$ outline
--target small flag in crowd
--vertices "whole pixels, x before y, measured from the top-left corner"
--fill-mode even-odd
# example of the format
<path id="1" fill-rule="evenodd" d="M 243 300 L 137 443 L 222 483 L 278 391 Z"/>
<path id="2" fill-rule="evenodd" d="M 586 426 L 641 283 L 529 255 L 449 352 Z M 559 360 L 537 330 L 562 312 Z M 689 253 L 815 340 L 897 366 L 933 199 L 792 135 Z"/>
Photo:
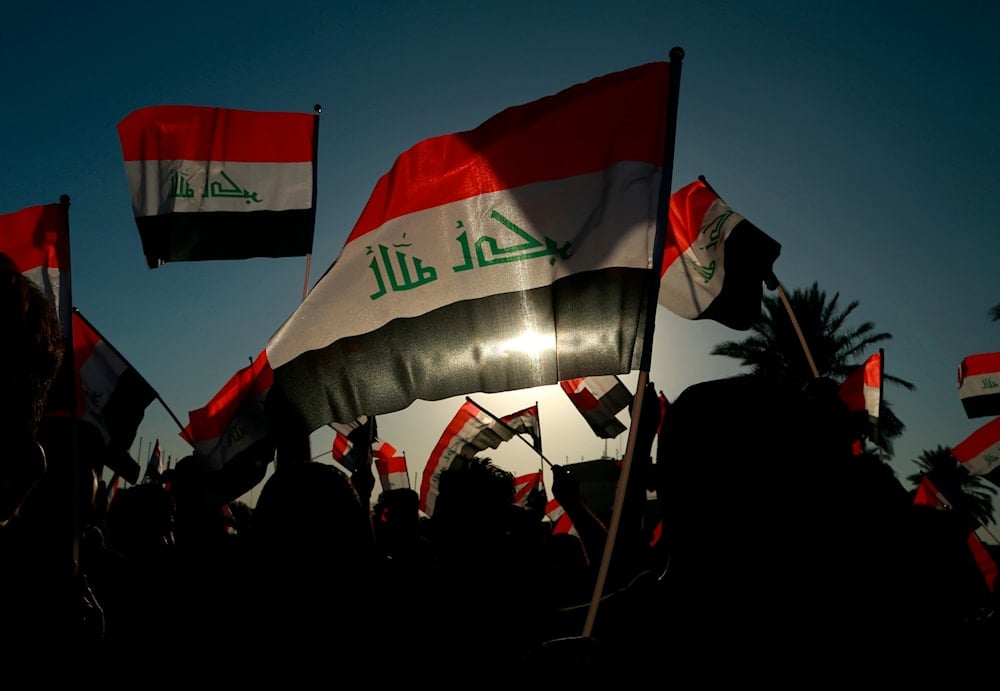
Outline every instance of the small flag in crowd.
<path id="1" fill-rule="evenodd" d="M 126 116 L 117 126 L 134 214 L 148 266 L 155 269 L 167 262 L 274 257 L 303 256 L 312 252 L 315 211 L 315 155 L 319 115 L 281 112 L 262 112 L 198 106 L 162 105 L 140 108 Z"/>
<path id="2" fill-rule="evenodd" d="M 670 228 L 664 252 L 659 297 L 659 304 L 681 317 L 689 319 L 710 319 L 737 330 L 748 330 L 760 317 L 764 281 L 771 280 L 773 263 L 780 254 L 781 245 L 731 209 L 702 177 L 672 194 L 670 202 Z"/>
<path id="3" fill-rule="evenodd" d="M 1000 352 L 969 355 L 963 359 L 958 369 L 958 392 L 967 417 L 972 418 L 1000 415 Z"/>
<path id="4" fill-rule="evenodd" d="M 552 534 L 560 534 L 565 533 L 578 536 L 579 534 L 565 510 L 555 498 L 549 500 L 546 506 L 546 516 L 552 525 Z"/>
<path id="5" fill-rule="evenodd" d="M 362 416 L 349 423 L 333 423 L 329 425 L 335 433 L 332 445 L 332 457 L 352 474 L 358 468 L 368 463 L 370 458 L 373 443 L 377 436 L 377 431 L 374 417 Z"/>
<path id="6" fill-rule="evenodd" d="M 157 439 L 150 455 L 142 481 L 146 483 L 160 482 L 164 471 L 164 463 L 159 439 Z"/>
<path id="7" fill-rule="evenodd" d="M 273 373 L 265 355 L 262 351 L 250 365 L 237 371 L 204 407 L 188 412 L 189 422 L 180 435 L 193 446 L 203 465 L 199 470 L 208 471 L 221 469 L 235 458 L 256 444 L 272 438 L 270 424 L 265 415 L 265 403 L 266 397 L 273 384 Z"/>
<path id="8" fill-rule="evenodd" d="M 605 439 L 613 438 L 625 431 L 626 426 L 615 416 L 632 403 L 633 396 L 621 379 L 615 375 L 602 375 L 565 380 L 560 382 L 561 387 L 598 437 Z"/>
<path id="9" fill-rule="evenodd" d="M 514 477 L 515 490 L 514 503 L 521 506 L 529 506 L 533 496 L 541 496 L 544 503 L 546 495 L 542 470 Z"/>
<path id="10" fill-rule="evenodd" d="M 995 584 L 998 573 L 998 566 L 975 533 L 971 531 L 967 539 L 967 543 L 971 551 L 977 566 L 984 579 L 988 589 L 991 593 L 995 592 Z"/>
<path id="11" fill-rule="evenodd" d="M 420 489 L 420 509 L 429 516 L 432 515 L 438 491 L 438 485 L 441 473 L 453 465 L 458 459 L 474 457 L 477 452 L 490 448 L 497 449 L 502 442 L 510 440 L 516 434 L 507 424 L 489 414 L 472 401 L 466 399 L 445 429 L 431 453 L 423 472 Z"/>
<path id="12" fill-rule="evenodd" d="M 157 396 L 156 391 L 128 361 L 116 350 L 78 310 L 74 309 L 72 314 L 73 328 L 74 365 L 77 373 L 77 418 L 91 424 L 99 430 L 108 448 L 114 451 L 126 453 L 133 443 L 146 409 Z M 134 482 L 137 478 L 131 476 L 130 481 Z"/>
<path id="13" fill-rule="evenodd" d="M 372 444 L 372 454 L 383 492 L 387 492 L 396 489 L 410 489 L 410 483 L 405 455 L 400 455 L 396 448 L 389 443 L 382 440 L 375 440 Z"/>
<path id="14" fill-rule="evenodd" d="M 426 139 L 401 154 L 378 183 L 336 260 L 266 345 L 276 382 L 311 431 L 332 421 L 401 410 L 417 399 L 433 401 L 471 392 L 498 392 L 552 384 L 572 377 L 629 372 L 638 367 L 643 351 L 649 292 L 659 283 L 651 253 L 657 241 L 657 220 L 670 200 L 661 198 L 661 178 L 673 165 L 666 159 L 670 63 L 653 62 L 593 79 L 542 99 L 503 110 L 473 130 Z"/>
<path id="15" fill-rule="evenodd" d="M 879 444 L 879 422 L 882 386 L 882 353 L 878 352 L 872 355 L 861 365 L 851 372 L 839 387 L 839 397 L 846 403 L 848 410 L 853 413 L 867 413 L 868 423 L 865 436 L 876 444 Z M 860 441 L 855 444 L 855 454 L 861 453 L 861 446 Z"/>

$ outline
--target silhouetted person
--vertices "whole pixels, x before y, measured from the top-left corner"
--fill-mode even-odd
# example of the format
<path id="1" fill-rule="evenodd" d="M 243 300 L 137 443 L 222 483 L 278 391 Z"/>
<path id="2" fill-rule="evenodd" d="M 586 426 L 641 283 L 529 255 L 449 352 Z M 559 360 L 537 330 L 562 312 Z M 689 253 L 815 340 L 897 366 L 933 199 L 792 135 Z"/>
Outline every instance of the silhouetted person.
<path id="1" fill-rule="evenodd" d="M 920 602 L 907 587 L 913 571 L 906 493 L 888 467 L 872 456 L 854 457 L 850 447 L 857 433 L 830 380 L 818 380 L 805 390 L 790 389 L 757 377 L 735 377 L 692 385 L 682 392 L 667 411 L 657 450 L 658 492 L 669 564 L 663 579 L 657 663 L 660 672 L 672 678 L 697 680 L 699 684 L 763 682 L 776 687 L 816 683 L 839 685 L 865 680 L 902 683 L 925 680 L 926 651 L 916 631 Z"/>

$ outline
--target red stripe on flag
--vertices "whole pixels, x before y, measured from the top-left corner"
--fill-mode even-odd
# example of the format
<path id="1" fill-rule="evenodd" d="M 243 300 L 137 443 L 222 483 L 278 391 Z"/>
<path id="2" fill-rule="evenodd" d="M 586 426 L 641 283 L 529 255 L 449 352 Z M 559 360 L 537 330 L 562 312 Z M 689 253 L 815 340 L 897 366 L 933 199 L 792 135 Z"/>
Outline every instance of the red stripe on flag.
<path id="1" fill-rule="evenodd" d="M 28 207 L 12 213 L 0 215 L 0 250 L 9 256 L 22 273 L 38 267 L 63 270 L 68 270 L 70 265 L 70 254 L 67 219 L 64 207 L 59 203 Z"/>
<path id="2" fill-rule="evenodd" d="M 312 114 L 281 112 L 262 112 L 200 106 L 162 105 L 143 108 L 132 112 L 119 123 L 118 130 L 125 161 L 160 160 L 176 160 L 246 162 L 309 162 L 313 160 L 314 138 L 317 116 Z"/>
<path id="3" fill-rule="evenodd" d="M 193 442 L 218 438 L 224 433 L 244 402 L 263 395 L 273 384 L 273 372 L 267 359 L 266 352 L 262 351 L 251 365 L 238 371 L 204 407 L 189 412 L 189 424 L 184 428 Z"/>
<path id="4" fill-rule="evenodd" d="M 607 105 L 617 103 L 641 103 L 664 104 L 668 103 L 669 63 L 654 62 L 594 79 L 533 102 L 505 109 L 473 130 L 431 138 L 418 143 L 400 155 L 391 170 L 379 180 L 347 243 L 377 228 L 393 218 L 488 193 L 511 189 L 532 183 L 571 177 L 599 171 L 621 161 L 648 162 L 662 167 L 664 152 L 664 125 L 661 112 L 655 108 L 637 108 L 624 113 Z M 651 147 L 650 132 L 659 133 Z M 553 144 L 561 144 L 557 155 L 553 155 Z"/>

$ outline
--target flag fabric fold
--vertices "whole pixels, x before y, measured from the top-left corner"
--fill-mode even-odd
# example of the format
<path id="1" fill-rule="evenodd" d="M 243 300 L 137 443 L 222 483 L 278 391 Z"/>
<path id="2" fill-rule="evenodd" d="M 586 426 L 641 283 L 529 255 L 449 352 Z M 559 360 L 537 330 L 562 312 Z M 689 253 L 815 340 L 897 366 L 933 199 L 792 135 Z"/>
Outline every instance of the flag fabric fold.
<path id="1" fill-rule="evenodd" d="M 579 537 L 579 534 L 567 513 L 557 500 L 553 498 L 548 501 L 545 508 L 546 516 L 549 520 L 551 524 L 552 535 L 564 533 Z"/>
<path id="2" fill-rule="evenodd" d="M 400 454 L 393 445 L 383 440 L 376 439 L 372 444 L 372 454 L 383 492 L 399 489 L 410 489 L 410 482 L 405 455 Z"/>
<path id="3" fill-rule="evenodd" d="M 614 438 L 628 428 L 615 416 L 631 404 L 633 397 L 625 384 L 615 375 L 601 375 L 565 380 L 560 382 L 560 386 L 597 436 L 604 439 Z"/>
<path id="4" fill-rule="evenodd" d="M 128 361 L 86 320 L 77 308 L 72 312 L 73 336 L 73 359 L 76 372 L 76 417 L 92 425 L 99 430 L 108 448 L 117 452 L 127 452 L 133 443 L 146 409 L 157 396 L 156 391 Z"/>
<path id="5" fill-rule="evenodd" d="M 998 567 L 996 563 L 975 532 L 971 532 L 968 536 L 967 543 L 973 556 L 975 563 L 984 579 L 988 589 L 991 593 L 995 592 L 995 584 L 998 573 Z"/>
<path id="6" fill-rule="evenodd" d="M 552 384 L 572 377 L 633 371 L 641 359 L 649 296 L 658 281 L 652 259 L 661 204 L 660 181 L 664 174 L 670 74 L 668 62 L 655 62 L 599 77 L 530 103 L 505 109 L 472 130 L 427 139 L 404 151 L 378 183 L 335 262 L 266 345 L 277 383 L 310 430 L 331 422 L 401 410 L 417 399 L 438 400 L 470 392 L 497 392 Z"/>
<path id="7" fill-rule="evenodd" d="M 1000 352 L 994 352 L 969 355 L 962 360 L 958 369 L 958 392 L 965 412 L 968 418 L 1000 415 Z"/>
<path id="8" fill-rule="evenodd" d="M 210 400 L 205 406 L 189 412 L 189 422 L 181 433 L 182 438 L 192 445 L 199 459 L 199 471 L 218 471 L 255 445 L 272 440 L 271 426 L 265 414 L 266 397 L 273 384 L 273 373 L 263 350 L 250 365 L 237 371 Z"/>
<path id="9" fill-rule="evenodd" d="M 509 440 L 514 436 L 514 432 L 508 425 L 484 411 L 472 401 L 466 400 L 446 427 L 431 453 L 423 471 L 419 493 L 420 497 L 420 509 L 429 516 L 433 513 L 441 473 L 464 459 L 469 459 L 487 448 L 497 449 L 501 443 Z"/>
<path id="10" fill-rule="evenodd" d="M 669 231 L 664 250 L 659 297 L 659 304 L 679 316 L 689 319 L 711 319 L 736 330 L 747 330 L 760 318 L 764 282 L 770 279 L 774 262 L 780 254 L 780 244 L 730 208 L 702 177 L 671 194 Z"/>
<path id="11" fill-rule="evenodd" d="M 158 105 L 139 109 L 126 116 L 117 126 L 133 210 L 148 266 L 153 269 L 167 262 L 299 256 L 311 253 L 315 218 L 315 158 L 318 115 L 286 112 L 261 112 L 202 106 Z"/>

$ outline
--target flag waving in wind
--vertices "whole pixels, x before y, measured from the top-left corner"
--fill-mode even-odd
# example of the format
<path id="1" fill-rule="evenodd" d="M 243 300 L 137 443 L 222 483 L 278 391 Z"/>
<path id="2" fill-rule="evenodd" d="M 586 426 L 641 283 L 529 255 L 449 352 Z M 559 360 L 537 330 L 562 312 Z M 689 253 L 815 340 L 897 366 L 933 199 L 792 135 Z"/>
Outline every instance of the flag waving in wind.
<path id="1" fill-rule="evenodd" d="M 972 474 L 985 476 L 989 480 L 995 484 L 1000 484 L 1000 473 L 994 473 L 1000 466 L 1000 417 L 997 417 L 979 428 L 960 443 L 952 448 L 952 454 L 958 462 Z"/>
<path id="2" fill-rule="evenodd" d="M 311 254 L 315 214 L 315 158 L 318 116 L 298 113 L 246 111 L 202 106 L 164 105 L 141 108 L 128 115 L 117 125 L 132 204 L 148 266 L 153 269 L 167 262 L 297 256 Z"/>
<path id="3" fill-rule="evenodd" d="M 497 392 L 552 384 L 572 377 L 633 371 L 642 358 L 649 297 L 659 281 L 653 256 L 659 215 L 668 205 L 660 190 L 666 162 L 671 63 L 654 62 L 596 78 L 542 99 L 504 110 L 472 130 L 424 140 L 403 153 L 378 183 L 335 262 L 267 344 L 267 355 L 275 371 L 275 382 L 311 431 L 331 422 L 401 410 L 417 399 L 438 400 L 469 392 Z"/>
<path id="4" fill-rule="evenodd" d="M 515 432 L 506 422 L 506 418 L 495 418 L 472 401 L 466 400 L 445 429 L 431 453 L 423 472 L 420 489 L 420 509 L 428 515 L 432 515 L 438 491 L 438 484 L 441 473 L 463 458 L 472 458 L 480 451 L 490 448 L 497 449 L 502 442 L 512 439 Z"/>
<path id="5" fill-rule="evenodd" d="M 272 436 L 270 424 L 264 413 L 265 399 L 273 383 L 273 373 L 265 355 L 262 351 L 250 365 L 236 372 L 205 406 L 189 412 L 189 422 L 180 435 L 194 447 L 203 464 L 202 471 L 220 470 L 238 456 L 258 443 L 270 443 Z"/>
<path id="6" fill-rule="evenodd" d="M 868 357 L 864 363 L 851 372 L 839 387 L 839 396 L 846 404 L 849 411 L 853 413 L 867 413 L 868 421 L 868 427 L 865 436 L 876 444 L 879 444 L 878 426 L 881 402 L 883 377 L 883 360 L 881 351 Z"/>
<path id="7" fill-rule="evenodd" d="M 970 355 L 964 358 L 960 364 L 958 372 L 958 391 L 963 407 L 968 418 L 1000 415 L 1000 352 L 993 352 Z"/>
<path id="8" fill-rule="evenodd" d="M 659 304 L 681 317 L 689 319 L 711 319 L 736 330 L 746 330 L 760 318 L 763 284 L 771 277 L 773 264 L 780 253 L 780 244 L 731 209 L 702 177 L 672 194 L 670 201 L 670 233 L 665 246 L 659 297 Z"/>
<path id="9" fill-rule="evenodd" d="M 381 440 L 376 439 L 371 445 L 373 458 L 383 491 L 387 492 L 396 489 L 410 489 L 410 483 L 405 455 L 401 455 L 393 445 Z"/>
<path id="10" fill-rule="evenodd" d="M 89 423 L 100 431 L 108 448 L 119 453 L 126 453 L 133 443 L 146 409 L 157 396 L 156 391 L 83 316 L 78 309 L 73 309 L 73 327 L 74 364 L 77 375 L 77 418 Z M 131 483 L 139 478 L 123 473 Z"/>
<path id="11" fill-rule="evenodd" d="M 614 375 L 606 375 L 572 379 L 559 382 L 561 387 L 598 437 L 605 439 L 615 438 L 627 428 L 616 416 L 622 410 L 631 404 L 633 396 L 621 379 Z"/>
<path id="12" fill-rule="evenodd" d="M 374 417 L 362 416 L 350 423 L 331 423 L 330 427 L 335 431 L 331 452 L 334 459 L 352 473 L 358 468 L 368 463 L 374 441 L 377 436 L 377 428 Z"/>

